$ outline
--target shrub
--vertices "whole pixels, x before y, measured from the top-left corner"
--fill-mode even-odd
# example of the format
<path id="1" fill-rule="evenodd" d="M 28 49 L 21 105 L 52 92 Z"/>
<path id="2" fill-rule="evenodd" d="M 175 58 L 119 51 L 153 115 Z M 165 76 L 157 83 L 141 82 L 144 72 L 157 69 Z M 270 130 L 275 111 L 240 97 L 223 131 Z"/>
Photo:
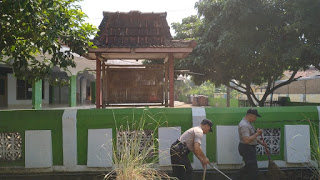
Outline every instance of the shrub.
<path id="1" fill-rule="evenodd" d="M 157 144 L 153 141 L 158 141 L 154 136 L 155 133 L 160 125 L 160 121 L 158 121 L 145 109 L 138 123 L 133 122 L 130 126 L 128 121 L 126 125 L 116 129 L 117 133 L 117 140 L 112 144 L 116 144 L 113 151 L 113 158 L 114 168 L 109 174 L 105 175 L 105 179 L 128 180 L 170 179 L 170 177 L 165 173 L 157 169 L 156 165 L 158 161 L 158 156 L 152 156 L 157 152 L 154 144 Z M 150 130 L 151 125 L 146 125 L 146 119 L 150 119 L 154 122 L 152 125 L 156 124 L 156 128 L 153 128 L 152 138 L 146 139 L 146 132 Z"/>

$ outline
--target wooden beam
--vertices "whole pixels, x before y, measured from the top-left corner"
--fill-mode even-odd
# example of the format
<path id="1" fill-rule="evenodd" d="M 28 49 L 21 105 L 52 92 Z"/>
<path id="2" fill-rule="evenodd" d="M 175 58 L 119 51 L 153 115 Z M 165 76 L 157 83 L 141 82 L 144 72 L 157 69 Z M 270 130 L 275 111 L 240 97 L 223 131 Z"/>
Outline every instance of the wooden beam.
<path id="1" fill-rule="evenodd" d="M 97 57 L 96 64 L 96 109 L 100 109 L 101 103 L 101 76 L 101 63 L 100 58 L 98 54 L 96 54 L 96 59 Z"/>
<path id="2" fill-rule="evenodd" d="M 193 48 L 191 47 L 157 47 L 139 48 L 119 48 L 115 47 L 113 48 L 89 48 L 89 53 L 132 53 L 130 54 L 139 53 L 188 53 L 192 52 Z"/>
<path id="3" fill-rule="evenodd" d="M 110 64 L 112 65 L 107 65 L 105 66 L 112 67 L 135 67 L 133 68 L 139 67 L 143 68 L 144 67 L 164 67 L 164 65 L 162 64 L 148 65 L 116 65 Z"/>
<path id="4" fill-rule="evenodd" d="M 174 58 L 172 54 L 169 54 L 169 61 L 168 59 L 169 63 L 169 107 L 174 107 Z"/>
<path id="5" fill-rule="evenodd" d="M 118 53 L 102 52 L 101 55 L 102 58 L 113 60 L 114 59 L 121 59 L 134 60 L 141 59 L 158 60 L 162 60 L 166 58 L 167 57 L 167 53 L 133 53 L 135 54 L 127 53 Z M 190 54 L 188 53 L 173 53 L 173 55 L 176 60 L 185 58 L 186 57 Z M 85 57 L 90 60 L 95 60 L 96 58 L 94 54 L 95 53 L 88 53 Z"/>

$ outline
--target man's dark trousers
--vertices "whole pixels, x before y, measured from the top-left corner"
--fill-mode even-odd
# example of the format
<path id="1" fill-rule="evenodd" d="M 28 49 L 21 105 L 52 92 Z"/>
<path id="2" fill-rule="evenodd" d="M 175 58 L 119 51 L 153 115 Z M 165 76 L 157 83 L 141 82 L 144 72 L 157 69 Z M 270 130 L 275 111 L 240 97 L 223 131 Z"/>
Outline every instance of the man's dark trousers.
<path id="1" fill-rule="evenodd" d="M 258 170 L 256 154 L 256 147 L 255 145 L 251 145 L 240 143 L 239 144 L 238 149 L 241 156 L 242 156 L 245 163 L 245 166 L 240 169 L 240 175 L 241 179 L 253 180 L 257 180 L 258 178 Z"/>
<path id="2" fill-rule="evenodd" d="M 171 161 L 173 172 L 174 177 L 176 177 L 180 180 L 192 180 L 192 167 L 190 162 L 188 158 L 189 150 L 186 145 L 177 140 L 175 143 L 173 143 L 170 149 Z"/>

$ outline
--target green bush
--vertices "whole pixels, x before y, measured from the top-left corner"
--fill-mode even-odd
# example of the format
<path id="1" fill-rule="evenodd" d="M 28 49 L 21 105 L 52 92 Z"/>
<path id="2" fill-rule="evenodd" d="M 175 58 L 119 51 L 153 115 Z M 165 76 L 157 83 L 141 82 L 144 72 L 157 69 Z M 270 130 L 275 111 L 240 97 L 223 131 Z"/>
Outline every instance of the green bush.
<path id="1" fill-rule="evenodd" d="M 180 95 L 179 97 L 179 101 L 182 102 L 183 102 L 187 103 L 188 99 L 189 98 L 185 95 Z"/>
<path id="2" fill-rule="evenodd" d="M 227 103 L 227 99 L 221 98 L 209 98 L 209 106 L 218 107 L 226 107 Z M 230 99 L 230 107 L 238 107 L 239 101 L 238 103 L 238 99 Z"/>

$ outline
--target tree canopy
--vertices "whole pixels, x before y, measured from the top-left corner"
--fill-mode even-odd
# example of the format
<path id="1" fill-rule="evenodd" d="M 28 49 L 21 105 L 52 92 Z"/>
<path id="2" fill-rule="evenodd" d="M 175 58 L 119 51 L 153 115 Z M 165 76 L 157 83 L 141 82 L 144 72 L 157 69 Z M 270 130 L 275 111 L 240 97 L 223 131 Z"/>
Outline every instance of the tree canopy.
<path id="1" fill-rule="evenodd" d="M 81 11 L 80 6 L 75 4 L 82 0 L 1 0 L 0 5 L 0 61 L 9 64 L 13 69 L 15 76 L 19 78 L 37 80 L 45 77 L 50 73 L 52 66 L 57 66 L 61 68 L 65 68 L 69 66 L 75 67 L 73 52 L 81 55 L 85 54 L 89 46 L 92 46 L 89 37 L 95 34 L 97 29 L 90 24 L 84 22 L 87 16 Z M 63 44 L 69 47 L 63 49 Z"/>
<path id="2" fill-rule="evenodd" d="M 262 107 L 266 99 L 275 89 L 290 83 L 298 79 L 294 77 L 299 69 L 303 68 L 305 69 L 311 65 L 319 64 L 319 40 L 318 36 L 320 31 L 311 30 L 312 34 L 307 30 L 314 28 L 299 18 L 306 16 L 308 9 L 299 8 L 299 3 L 312 9 L 315 15 L 320 11 L 319 7 L 314 9 L 310 5 L 298 0 L 287 1 L 275 0 L 268 1 L 260 0 L 201 0 L 196 5 L 201 22 L 200 29 L 202 33 L 197 33 L 198 45 L 190 57 L 180 63 L 180 67 L 188 68 L 195 72 L 200 72 L 205 74 L 205 76 L 195 76 L 195 80 L 199 82 L 206 80 L 210 80 L 218 84 L 223 84 L 247 95 L 249 102 L 254 106 L 256 101 Z M 262 99 L 258 99 L 255 95 L 252 88 L 252 84 L 261 85 L 266 83 L 266 90 Z M 289 70 L 294 72 L 290 79 L 273 87 L 273 83 L 280 78 L 285 70 Z M 314 18 L 308 18 L 312 24 L 320 20 Z M 301 17 L 297 15 L 295 9 L 299 9 Z M 305 0 L 315 2 L 320 0 Z M 176 31 L 180 28 L 174 28 Z"/>

